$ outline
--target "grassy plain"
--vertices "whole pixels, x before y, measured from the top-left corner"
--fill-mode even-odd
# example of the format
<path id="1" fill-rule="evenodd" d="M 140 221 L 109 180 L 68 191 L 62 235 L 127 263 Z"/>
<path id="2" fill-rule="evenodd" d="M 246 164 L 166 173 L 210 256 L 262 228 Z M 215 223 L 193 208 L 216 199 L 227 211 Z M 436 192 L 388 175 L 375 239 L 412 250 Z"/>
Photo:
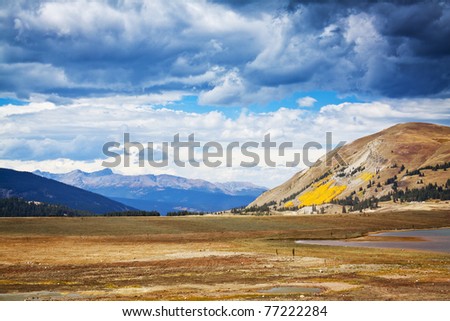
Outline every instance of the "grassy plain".
<path id="1" fill-rule="evenodd" d="M 270 216 L 147 217 L 35 218 L 0 218 L 0 300 L 234 300 L 447 300 L 450 296 L 450 254 L 410 250 L 338 247 L 298 244 L 293 243 L 298 239 L 337 239 L 358 237 L 373 231 L 401 229 L 413 229 L 450 226 L 450 211 L 415 211 L 386 213 L 326 215 Z M 272 288 L 286 288 L 279 291 Z"/>

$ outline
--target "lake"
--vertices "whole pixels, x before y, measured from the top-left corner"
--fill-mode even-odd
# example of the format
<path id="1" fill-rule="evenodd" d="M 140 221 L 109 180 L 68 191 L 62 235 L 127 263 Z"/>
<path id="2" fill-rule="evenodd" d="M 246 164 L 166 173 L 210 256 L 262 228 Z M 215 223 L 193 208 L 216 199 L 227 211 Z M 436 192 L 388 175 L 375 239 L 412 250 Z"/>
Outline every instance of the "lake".
<path id="1" fill-rule="evenodd" d="M 408 249 L 441 252 L 450 253 L 450 228 L 442 228 L 440 229 L 432 229 L 416 230 L 398 231 L 375 233 L 370 233 L 368 237 L 364 237 L 356 239 L 344 240 L 299 240 L 295 242 L 298 244 L 305 244 L 324 245 L 335 246 L 358 247 L 385 248 L 391 248 Z M 366 240 L 368 238 L 371 240 Z"/>

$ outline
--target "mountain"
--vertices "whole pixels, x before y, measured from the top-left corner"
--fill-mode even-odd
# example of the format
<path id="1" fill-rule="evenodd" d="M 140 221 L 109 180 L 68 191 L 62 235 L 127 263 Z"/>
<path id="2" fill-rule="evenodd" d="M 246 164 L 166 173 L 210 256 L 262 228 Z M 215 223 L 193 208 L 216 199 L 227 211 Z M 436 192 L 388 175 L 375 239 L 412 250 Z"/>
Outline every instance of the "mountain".
<path id="1" fill-rule="evenodd" d="M 143 210 L 156 210 L 162 213 L 179 210 L 202 211 L 208 212 L 213 211 L 220 211 L 249 204 L 266 189 L 249 183 L 236 182 L 220 183 L 213 183 L 198 179 L 190 179 L 169 175 L 141 175 L 131 176 L 116 174 L 109 169 L 105 169 L 100 171 L 89 173 L 78 170 L 63 174 L 54 174 L 35 170 L 35 174 L 100 194 L 116 200 L 133 207 Z"/>
<path id="2" fill-rule="evenodd" d="M 0 198 L 5 198 L 18 197 L 26 200 L 67 206 L 72 209 L 86 211 L 99 214 L 110 212 L 118 212 L 131 210 L 135 209 L 97 194 L 75 187 L 50 179 L 46 178 L 27 172 L 22 172 L 9 169 L 0 169 Z"/>
<path id="3" fill-rule="evenodd" d="M 450 127 L 424 123 L 407 123 L 396 125 L 375 134 L 364 137 L 333 151 L 319 159 L 312 167 L 296 174 L 285 183 L 264 193 L 248 206 L 248 207 L 283 209 L 294 209 L 333 202 L 341 204 L 352 204 L 366 200 L 377 199 L 386 200 L 400 198 L 400 200 L 423 199 L 419 194 L 439 195 L 429 190 L 441 190 L 449 187 L 450 171 L 446 171 L 450 164 Z M 408 196 L 413 192 L 420 196 L 414 198 Z M 332 159 L 332 163 L 327 165 L 326 158 Z M 338 154 L 346 164 L 339 162 Z"/>

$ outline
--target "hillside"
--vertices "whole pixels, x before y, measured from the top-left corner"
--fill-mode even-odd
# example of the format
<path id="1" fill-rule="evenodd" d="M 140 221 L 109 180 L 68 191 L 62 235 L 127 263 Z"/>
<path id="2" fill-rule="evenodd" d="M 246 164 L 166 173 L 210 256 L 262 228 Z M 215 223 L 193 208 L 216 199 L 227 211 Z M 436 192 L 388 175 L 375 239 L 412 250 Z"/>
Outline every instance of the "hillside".
<path id="1" fill-rule="evenodd" d="M 319 159 L 314 166 L 295 175 L 285 183 L 264 193 L 248 206 L 251 207 L 269 207 L 275 209 L 296 209 L 304 207 L 323 204 L 351 199 L 361 201 L 376 198 L 387 200 L 393 191 L 401 191 L 400 194 L 416 189 L 426 189 L 429 184 L 437 184 L 436 189 L 446 188 L 447 181 L 450 177 L 450 170 L 446 170 L 450 164 L 450 127 L 424 123 L 406 123 L 396 125 L 377 133 L 356 140 L 329 154 L 338 152 L 346 164 L 339 164 L 334 157 L 332 163 L 327 165 L 326 155 Z"/>
<path id="2" fill-rule="evenodd" d="M 5 198 L 18 197 L 30 201 L 35 201 L 50 204 L 63 205 L 75 210 L 88 211 L 94 213 L 101 214 L 109 212 L 117 212 L 133 210 L 133 208 L 102 196 L 88 191 L 61 183 L 51 179 L 44 178 L 28 172 L 21 172 L 9 169 L 0 169 L 0 198 Z"/>
<path id="3" fill-rule="evenodd" d="M 57 174 L 38 171 L 33 172 L 37 175 L 59 181 L 63 183 L 94 192 L 141 210 L 156 210 L 162 213 L 179 210 L 202 211 L 206 212 L 226 210 L 235 207 L 243 206 L 251 202 L 263 192 L 266 188 L 243 182 L 214 183 L 199 179 L 191 179 L 170 175 L 122 175 L 112 172 L 109 168 L 100 171 L 89 173 L 77 170 L 62 174 Z"/>

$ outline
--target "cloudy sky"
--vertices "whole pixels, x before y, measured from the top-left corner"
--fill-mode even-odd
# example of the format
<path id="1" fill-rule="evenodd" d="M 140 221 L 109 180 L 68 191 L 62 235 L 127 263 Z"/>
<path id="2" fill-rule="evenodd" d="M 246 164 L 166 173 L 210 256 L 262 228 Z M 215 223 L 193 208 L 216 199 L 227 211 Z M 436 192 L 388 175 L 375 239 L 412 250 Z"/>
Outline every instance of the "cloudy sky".
<path id="1" fill-rule="evenodd" d="M 123 142 L 123 133 L 128 132 L 134 141 L 159 143 L 171 140 L 177 132 L 184 141 L 191 132 L 200 142 L 217 141 L 224 145 L 236 141 L 242 144 L 248 141 L 261 142 L 268 132 L 276 142 L 293 142 L 292 152 L 298 151 L 311 139 L 324 144 L 326 132 L 333 132 L 333 143 L 349 141 L 400 122 L 419 121 L 450 125 L 450 4 L 446 1 L 338 1 L 282 1 L 160 0 L 138 1 L 133 0 L 73 1 L 1 0 L 0 8 L 0 166 L 18 169 L 64 172 L 79 168 L 88 171 L 100 170 L 102 161 L 107 159 L 101 149 L 107 141 Z M 165 173 L 214 181 L 244 180 L 271 187 L 287 179 L 301 167 L 285 167 L 286 157 L 276 158 L 277 167 L 261 165 L 251 168 L 237 166 L 245 156 L 235 154 L 233 167 L 201 168 L 171 166 L 160 168 L 131 166 L 114 168 L 117 173 Z M 324 149 L 311 152 L 310 159 L 324 153 Z M 196 152 L 195 158 L 201 161 L 201 154 Z"/>

